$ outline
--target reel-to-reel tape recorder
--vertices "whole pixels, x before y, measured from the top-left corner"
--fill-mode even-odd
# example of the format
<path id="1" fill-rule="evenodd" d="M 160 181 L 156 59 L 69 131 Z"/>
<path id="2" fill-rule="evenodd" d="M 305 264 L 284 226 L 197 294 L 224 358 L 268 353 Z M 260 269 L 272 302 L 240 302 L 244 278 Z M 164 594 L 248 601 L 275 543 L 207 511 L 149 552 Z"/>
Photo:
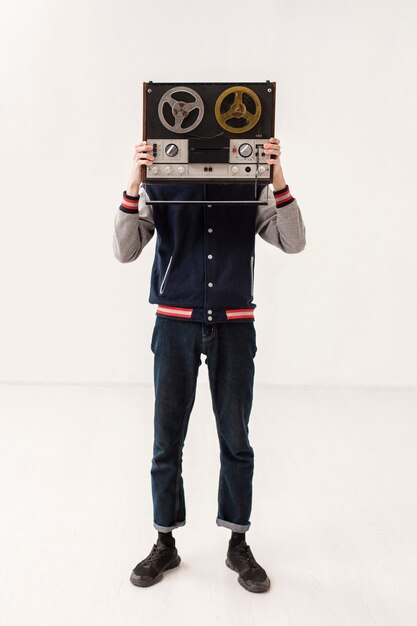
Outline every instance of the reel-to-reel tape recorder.
<path id="1" fill-rule="evenodd" d="M 272 169 L 266 160 L 270 157 L 263 152 L 263 146 L 274 134 L 275 110 L 275 82 L 235 83 L 155 83 L 150 81 L 143 83 L 143 136 L 147 144 L 153 145 L 153 164 L 145 167 L 144 182 L 229 182 L 272 182 Z"/>

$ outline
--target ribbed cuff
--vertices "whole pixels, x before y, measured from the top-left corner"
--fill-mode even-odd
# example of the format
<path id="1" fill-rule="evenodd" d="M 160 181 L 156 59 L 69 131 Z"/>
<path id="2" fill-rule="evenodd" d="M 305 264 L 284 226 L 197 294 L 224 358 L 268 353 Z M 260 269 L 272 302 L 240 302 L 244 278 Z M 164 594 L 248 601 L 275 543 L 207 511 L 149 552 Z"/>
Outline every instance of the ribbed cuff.
<path id="1" fill-rule="evenodd" d="M 134 214 L 139 212 L 138 208 L 139 202 L 139 196 L 130 196 L 124 190 L 123 195 L 123 199 L 121 204 L 119 208 L 122 212 Z"/>
<path id="2" fill-rule="evenodd" d="M 284 206 L 292 202 L 294 199 L 289 189 L 288 184 L 283 188 L 284 189 L 273 191 L 276 207 L 279 208 Z"/>

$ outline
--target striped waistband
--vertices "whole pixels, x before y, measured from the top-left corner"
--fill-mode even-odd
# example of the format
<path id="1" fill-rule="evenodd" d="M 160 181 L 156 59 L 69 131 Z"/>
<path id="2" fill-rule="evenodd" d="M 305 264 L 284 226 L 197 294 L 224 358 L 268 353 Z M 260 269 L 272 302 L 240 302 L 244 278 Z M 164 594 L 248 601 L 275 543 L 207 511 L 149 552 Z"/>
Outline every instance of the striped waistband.
<path id="1" fill-rule="evenodd" d="M 194 308 L 190 308 L 178 307 L 163 305 L 157 305 L 156 314 L 160 314 L 167 315 L 175 317 L 187 318 L 191 318 Z M 254 319 L 254 308 L 237 308 L 235 309 L 225 309 L 224 312 L 227 320 L 247 318 L 251 318 Z"/>
<path id="2" fill-rule="evenodd" d="M 177 317 L 181 317 L 190 318 L 192 314 L 193 310 L 192 308 L 185 308 L 175 307 L 163 305 L 157 305 L 156 315 L 158 313 L 166 315 L 171 315 Z"/>
<path id="3" fill-rule="evenodd" d="M 254 309 L 250 308 L 245 308 L 247 309 L 229 309 L 225 311 L 226 315 L 227 315 L 227 319 L 246 318 L 250 317 L 254 318 Z"/>

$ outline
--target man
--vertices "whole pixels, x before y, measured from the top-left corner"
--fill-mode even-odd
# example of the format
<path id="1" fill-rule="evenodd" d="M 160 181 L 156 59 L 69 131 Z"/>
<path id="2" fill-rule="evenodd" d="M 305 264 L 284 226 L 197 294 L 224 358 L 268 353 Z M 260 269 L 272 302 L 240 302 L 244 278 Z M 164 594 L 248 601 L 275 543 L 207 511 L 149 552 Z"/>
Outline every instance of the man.
<path id="1" fill-rule="evenodd" d="M 198 371 L 203 353 L 208 369 L 212 402 L 219 440 L 221 465 L 219 480 L 217 525 L 231 530 L 225 565 L 239 573 L 238 582 L 249 592 L 264 592 L 270 588 L 270 581 L 264 568 L 257 563 L 244 535 L 250 526 L 254 453 L 247 434 L 253 396 L 254 358 L 257 351 L 253 301 L 255 246 L 256 234 L 285 253 L 300 253 L 305 247 L 305 228 L 299 207 L 284 179 L 280 161 L 280 140 L 274 137 L 264 144 L 267 161 L 273 168 L 273 185 L 259 184 L 258 200 L 268 200 L 268 204 L 251 204 L 255 185 L 202 183 L 152 184 L 141 182 L 141 169 L 153 163 L 152 146 L 143 141 L 136 144 L 132 171 L 114 222 L 113 250 L 116 257 L 122 264 L 136 260 L 156 231 L 157 239 L 151 277 L 149 302 L 157 305 L 151 348 L 154 354 L 154 379 L 155 393 L 154 440 L 151 473 L 154 526 L 158 532 L 157 540 L 148 556 L 135 567 L 130 578 L 132 584 L 143 587 L 152 585 L 161 580 L 164 571 L 177 567 L 181 561 L 171 531 L 185 524 L 185 501 L 182 474 L 182 455 L 189 419 L 194 403 Z M 248 204 L 210 204 L 210 200 L 230 200 L 247 200 Z M 201 204 L 181 204 L 181 200 L 198 200 Z M 158 204 L 156 200 L 166 200 L 169 204 Z"/>

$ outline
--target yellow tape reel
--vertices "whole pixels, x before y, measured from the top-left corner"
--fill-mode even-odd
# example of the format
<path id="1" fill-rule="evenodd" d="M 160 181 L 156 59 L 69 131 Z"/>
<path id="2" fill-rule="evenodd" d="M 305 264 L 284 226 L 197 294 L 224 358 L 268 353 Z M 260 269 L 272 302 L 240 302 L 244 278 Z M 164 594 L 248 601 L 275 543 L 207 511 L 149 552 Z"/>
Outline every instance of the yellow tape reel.
<path id="1" fill-rule="evenodd" d="M 217 98 L 215 106 L 215 116 L 217 121 L 222 128 L 232 133 L 243 133 L 252 129 L 259 120 L 262 110 L 262 106 L 258 95 L 250 88 L 243 86 L 233 86 L 223 91 Z M 243 100 L 243 94 L 247 94 L 253 101 L 255 111 L 252 113 L 248 110 Z M 233 100 L 229 107 L 226 111 L 221 112 L 221 108 L 224 102 L 230 95 L 234 96 Z M 243 126 L 235 126 L 228 124 L 229 120 L 242 120 L 246 120 L 247 124 Z"/>

